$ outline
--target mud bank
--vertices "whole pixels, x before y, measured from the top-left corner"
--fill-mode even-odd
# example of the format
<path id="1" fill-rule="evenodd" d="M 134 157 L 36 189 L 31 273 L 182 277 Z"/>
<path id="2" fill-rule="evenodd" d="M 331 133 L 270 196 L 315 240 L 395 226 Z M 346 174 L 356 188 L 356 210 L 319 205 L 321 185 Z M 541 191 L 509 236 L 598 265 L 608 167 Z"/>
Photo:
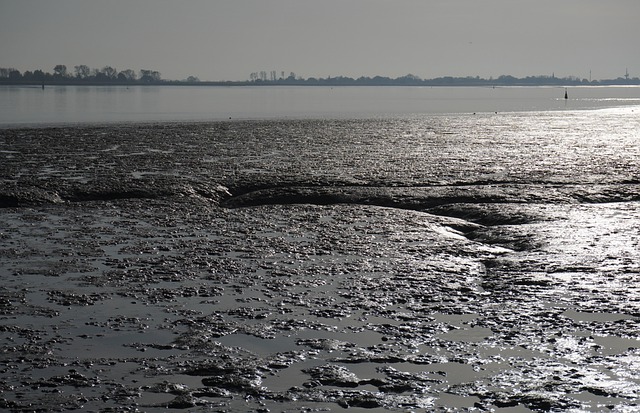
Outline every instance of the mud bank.
<path id="1" fill-rule="evenodd" d="M 0 407 L 9 411 L 343 411 L 628 411 L 638 408 L 640 355 L 639 208 L 636 183 L 627 177 L 589 186 L 589 181 L 562 182 L 566 171 L 557 171 L 554 179 L 526 184 L 523 175 L 492 181 L 435 171 L 429 164 L 412 172 L 396 159 L 381 163 L 383 147 L 358 146 L 356 141 L 385 125 L 388 132 L 405 124 L 373 122 L 324 122 L 322 130 L 345 131 L 357 126 L 361 132 L 340 135 L 353 154 L 379 161 L 355 166 L 327 148 L 327 139 L 296 141 L 302 134 L 319 138 L 318 123 L 278 122 L 200 125 L 2 131 L 2 182 L 4 207 L 0 209 L 0 358 Z M 535 175 L 535 164 L 521 167 Z M 307 159 L 293 156 L 306 150 Z M 323 170 L 314 168 L 324 158 Z"/>

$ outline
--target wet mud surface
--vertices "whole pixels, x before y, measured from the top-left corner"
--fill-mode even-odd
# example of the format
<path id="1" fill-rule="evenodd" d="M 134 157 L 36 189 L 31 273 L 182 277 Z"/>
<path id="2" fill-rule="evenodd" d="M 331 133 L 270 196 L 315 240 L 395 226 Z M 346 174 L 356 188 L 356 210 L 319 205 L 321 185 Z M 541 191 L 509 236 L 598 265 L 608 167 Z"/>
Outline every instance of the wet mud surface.
<path id="1" fill-rule="evenodd" d="M 486 171 L 485 145 L 472 139 L 464 118 L 431 120 L 419 127 L 407 121 L 261 122 L 0 131 L 1 185 L 0 204 L 0 409 L 8 411 L 291 411 L 619 411 L 640 409 L 640 196 L 637 172 L 628 169 L 639 153 L 616 151 L 594 163 L 586 147 L 570 155 L 553 148 L 558 157 L 574 156 L 583 173 L 577 174 L 562 163 L 555 172 L 539 163 L 551 150 L 536 146 L 524 163 L 508 140 L 493 151 L 509 174 Z M 494 136 L 522 119 L 481 119 L 484 133 Z M 519 145 L 527 146 L 542 133 L 532 125 Z M 565 119 L 546 119 L 552 129 Z M 466 152 L 454 152 L 466 138 Z"/>

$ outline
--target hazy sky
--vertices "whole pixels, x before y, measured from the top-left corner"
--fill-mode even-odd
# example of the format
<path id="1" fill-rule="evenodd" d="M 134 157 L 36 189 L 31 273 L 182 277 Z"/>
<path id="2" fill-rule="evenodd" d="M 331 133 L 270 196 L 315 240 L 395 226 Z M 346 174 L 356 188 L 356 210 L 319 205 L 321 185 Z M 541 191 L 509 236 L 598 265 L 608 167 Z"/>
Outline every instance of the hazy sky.
<path id="1" fill-rule="evenodd" d="M 83 64 L 93 68 L 111 66 L 119 70 L 145 68 L 159 71 L 164 79 L 183 79 L 192 74 L 204 80 L 246 80 L 252 72 L 276 70 L 308 77 L 379 75 L 395 77 L 410 73 L 425 78 L 449 75 L 489 77 L 510 74 L 518 77 L 542 74 L 588 78 L 591 69 L 593 79 L 612 78 L 624 75 L 626 68 L 632 77 L 640 76 L 640 0 L 170 0 L 0 0 L 0 67 L 13 67 L 21 71 L 40 69 L 51 72 L 56 64 L 64 64 L 73 72 L 73 66 Z"/>

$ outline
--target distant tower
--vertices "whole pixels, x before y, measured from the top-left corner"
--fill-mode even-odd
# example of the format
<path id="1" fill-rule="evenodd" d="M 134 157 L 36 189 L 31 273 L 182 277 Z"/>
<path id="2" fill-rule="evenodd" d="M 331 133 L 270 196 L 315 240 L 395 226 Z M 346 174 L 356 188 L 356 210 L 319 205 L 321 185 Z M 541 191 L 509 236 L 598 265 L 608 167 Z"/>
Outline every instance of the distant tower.
<path id="1" fill-rule="evenodd" d="M 629 80 L 627 79 L 629 79 L 628 67 L 626 70 L 625 79 Z"/>

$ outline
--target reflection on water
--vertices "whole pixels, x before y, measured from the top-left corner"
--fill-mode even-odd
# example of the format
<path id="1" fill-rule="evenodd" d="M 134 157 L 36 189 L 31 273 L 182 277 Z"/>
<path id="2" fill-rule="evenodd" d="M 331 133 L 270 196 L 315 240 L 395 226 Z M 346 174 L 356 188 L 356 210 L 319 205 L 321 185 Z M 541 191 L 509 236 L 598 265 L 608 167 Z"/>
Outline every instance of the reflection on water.
<path id="1" fill-rule="evenodd" d="M 33 125 L 52 124 L 220 120 L 227 119 L 306 118 L 359 118 L 422 114 L 591 109 L 635 105 L 640 105 L 640 87 L 589 87 L 571 88 L 569 101 L 564 99 L 564 88 L 551 87 L 352 87 L 279 87 L 143 86 L 49 86 L 44 88 L 32 86 L 2 86 L 0 90 L 0 126 L 23 124 Z"/>

